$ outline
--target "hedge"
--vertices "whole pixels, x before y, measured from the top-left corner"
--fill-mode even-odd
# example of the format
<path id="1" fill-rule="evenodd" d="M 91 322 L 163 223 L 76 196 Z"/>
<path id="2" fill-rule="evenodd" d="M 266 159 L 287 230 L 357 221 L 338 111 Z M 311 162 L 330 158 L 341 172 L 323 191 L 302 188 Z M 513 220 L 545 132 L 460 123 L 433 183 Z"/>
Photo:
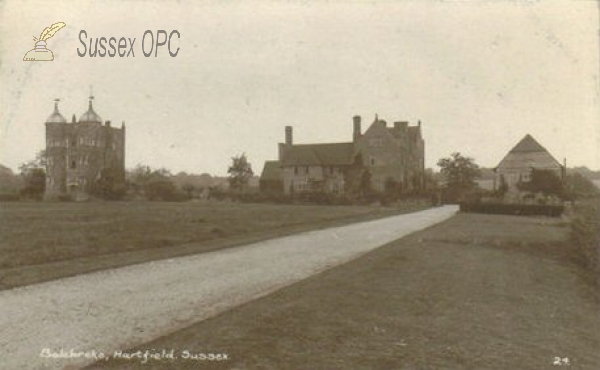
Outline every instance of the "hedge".
<path id="1" fill-rule="evenodd" d="M 564 210 L 564 206 L 560 205 L 543 205 L 513 204 L 491 203 L 462 202 L 460 205 L 460 211 L 465 212 L 493 214 L 518 215 L 528 216 L 531 215 L 541 215 L 553 217 L 560 217 Z"/>

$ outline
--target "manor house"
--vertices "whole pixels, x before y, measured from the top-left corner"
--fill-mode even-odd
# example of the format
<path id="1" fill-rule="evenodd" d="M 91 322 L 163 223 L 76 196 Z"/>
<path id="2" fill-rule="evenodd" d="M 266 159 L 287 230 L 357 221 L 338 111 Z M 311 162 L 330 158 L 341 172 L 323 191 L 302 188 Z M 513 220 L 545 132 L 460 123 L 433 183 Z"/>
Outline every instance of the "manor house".
<path id="1" fill-rule="evenodd" d="M 123 122 L 120 128 L 112 127 L 110 121 L 102 122 L 101 117 L 94 111 L 92 103 L 94 97 L 90 96 L 88 109 L 77 121 L 74 114 L 70 123 L 59 113 L 58 100 L 56 100 L 53 114 L 46 121 L 46 156 L 47 162 L 45 199 L 51 199 L 63 196 L 70 196 L 75 199 L 83 199 L 88 196 L 95 181 L 100 178 L 101 171 L 105 169 L 113 169 L 113 174 L 124 179 L 125 171 L 125 123 Z"/>
<path id="2" fill-rule="evenodd" d="M 353 117 L 353 137 L 351 142 L 316 144 L 293 144 L 293 129 L 290 125 L 285 128 L 285 142 L 279 144 L 279 160 L 266 162 L 260 180 L 261 192 L 281 192 L 288 194 L 319 192 L 338 194 L 354 191 L 363 185 L 366 180 L 371 190 L 382 192 L 393 183 L 398 188 L 405 190 L 423 189 L 424 185 L 424 141 L 422 137 L 420 120 L 417 126 L 411 126 L 405 121 L 394 122 L 391 126 L 377 116 L 364 133 L 361 129 L 361 116 Z"/>

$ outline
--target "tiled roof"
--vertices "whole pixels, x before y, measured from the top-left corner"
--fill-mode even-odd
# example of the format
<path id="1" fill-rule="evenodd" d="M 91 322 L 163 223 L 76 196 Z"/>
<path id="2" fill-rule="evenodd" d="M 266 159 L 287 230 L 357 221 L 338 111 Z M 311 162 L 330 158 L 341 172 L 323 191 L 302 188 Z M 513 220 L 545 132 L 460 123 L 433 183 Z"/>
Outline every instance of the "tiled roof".
<path id="1" fill-rule="evenodd" d="M 504 157 L 497 167 L 497 169 L 518 169 L 525 168 L 548 169 L 558 169 L 562 168 L 561 164 L 542 146 L 530 135 L 528 134 Z"/>
<path id="2" fill-rule="evenodd" d="M 316 144 L 307 144 L 293 145 L 285 150 L 282 160 L 282 165 L 349 165 L 353 163 L 354 147 L 354 143 L 348 143 Z"/>
<path id="3" fill-rule="evenodd" d="M 547 150 L 536 141 L 531 135 L 527 134 L 510 152 L 512 153 L 523 152 L 547 152 Z"/>
<path id="4" fill-rule="evenodd" d="M 263 170 L 260 177 L 260 180 L 272 180 L 276 181 L 278 180 L 282 180 L 283 174 L 280 161 L 266 161 L 264 165 Z"/>

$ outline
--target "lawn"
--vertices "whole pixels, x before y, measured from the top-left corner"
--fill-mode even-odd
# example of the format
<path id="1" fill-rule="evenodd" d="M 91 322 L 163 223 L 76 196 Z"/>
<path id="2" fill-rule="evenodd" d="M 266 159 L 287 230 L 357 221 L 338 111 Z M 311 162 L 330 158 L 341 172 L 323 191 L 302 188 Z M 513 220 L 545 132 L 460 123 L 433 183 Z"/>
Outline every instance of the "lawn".
<path id="1" fill-rule="evenodd" d="M 112 360 L 91 365 L 89 369 L 344 369 L 514 369 L 529 370 L 565 368 L 596 370 L 600 368 L 600 301 L 589 271 L 573 261 L 568 224 L 561 219 L 493 215 L 459 214 L 448 221 L 390 244 L 349 263 L 329 270 L 262 298 L 128 351 L 173 349 L 176 356 L 187 350 L 194 353 L 226 353 L 229 360 L 217 362 L 178 359 L 174 362 L 151 360 L 142 366 L 138 360 Z"/>
<path id="2" fill-rule="evenodd" d="M 0 203 L 0 289 L 36 283 L 96 270 L 220 249 L 307 230 L 315 229 L 411 211 L 424 208 L 423 204 L 411 203 L 399 208 L 246 204 L 219 202 L 194 203 L 136 202 L 46 203 L 30 202 Z"/>

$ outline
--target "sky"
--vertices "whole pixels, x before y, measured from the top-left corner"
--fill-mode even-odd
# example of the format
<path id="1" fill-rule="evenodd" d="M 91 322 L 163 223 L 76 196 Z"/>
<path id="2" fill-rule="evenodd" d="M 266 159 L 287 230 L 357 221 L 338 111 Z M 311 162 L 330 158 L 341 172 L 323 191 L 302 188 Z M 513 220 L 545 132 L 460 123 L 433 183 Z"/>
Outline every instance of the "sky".
<path id="1" fill-rule="evenodd" d="M 130 168 L 140 163 L 177 172 L 225 174 L 233 156 L 245 152 L 258 175 L 265 160 L 277 159 L 277 143 L 284 141 L 284 126 L 294 126 L 294 143 L 348 142 L 352 137 L 352 116 L 361 115 L 364 131 L 376 115 L 387 121 L 421 121 L 426 147 L 426 166 L 435 168 L 438 159 L 457 151 L 473 158 L 481 166 L 493 168 L 524 135 L 531 134 L 561 162 L 566 158 L 568 165 L 600 169 L 600 117 L 599 8 L 596 0 L 500 1 L 429 1 L 231 2 L 152 1 L 45 2 L 0 1 L 0 163 L 15 169 L 45 147 L 45 120 L 53 113 L 54 99 L 60 97 L 59 109 L 69 122 L 73 113 L 79 118 L 87 109 L 91 86 L 96 113 L 116 126 L 124 121 L 127 128 L 126 166 Z M 133 57 L 79 57 L 81 29 L 87 31 L 86 43 L 99 37 L 136 38 Z M 56 58 L 51 62 L 26 62 L 22 60 L 44 28 L 62 20 L 67 25 L 46 42 Z M 181 37 L 172 39 L 172 49 L 180 48 L 176 57 L 171 57 L 165 46 L 150 57 L 143 56 L 141 43 L 146 30 L 178 31 Z"/>

